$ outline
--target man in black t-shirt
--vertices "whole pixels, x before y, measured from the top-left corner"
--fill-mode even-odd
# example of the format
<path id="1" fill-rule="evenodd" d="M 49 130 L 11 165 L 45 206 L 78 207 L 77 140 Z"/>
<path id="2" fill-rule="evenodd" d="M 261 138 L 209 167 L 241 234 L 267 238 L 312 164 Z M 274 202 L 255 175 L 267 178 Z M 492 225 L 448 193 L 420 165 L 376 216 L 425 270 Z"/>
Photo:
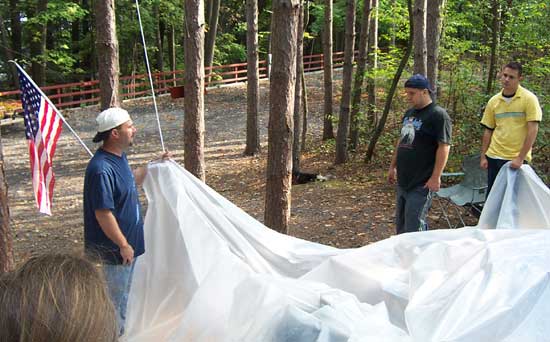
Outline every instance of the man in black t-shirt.
<path id="1" fill-rule="evenodd" d="M 396 230 L 397 234 L 427 229 L 426 217 L 431 204 L 431 194 L 439 190 L 441 182 L 440 178 L 447 161 L 450 147 L 452 127 L 450 118 L 445 110 L 432 101 L 429 81 L 422 75 L 415 74 L 405 82 L 405 89 L 408 101 L 413 106 L 404 114 L 401 131 L 391 162 L 388 175 L 388 181 L 393 184 L 397 181 L 396 212 Z"/>

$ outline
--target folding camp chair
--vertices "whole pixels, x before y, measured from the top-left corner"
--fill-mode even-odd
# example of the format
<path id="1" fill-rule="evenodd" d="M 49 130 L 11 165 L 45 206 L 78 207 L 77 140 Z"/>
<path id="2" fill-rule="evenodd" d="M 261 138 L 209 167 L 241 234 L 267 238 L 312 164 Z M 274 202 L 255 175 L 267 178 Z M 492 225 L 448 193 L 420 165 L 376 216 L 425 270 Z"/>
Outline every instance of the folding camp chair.
<path id="1" fill-rule="evenodd" d="M 480 154 L 467 156 L 463 160 L 462 166 L 463 172 L 459 173 L 444 173 L 442 177 L 457 176 L 462 176 L 463 178 L 461 182 L 455 185 L 441 189 L 436 194 L 443 215 L 450 228 L 458 228 L 459 224 L 466 225 L 464 221 L 463 216 L 467 209 L 474 212 L 478 217 L 481 212 L 482 205 L 485 202 L 487 189 L 487 171 L 480 168 Z M 450 206 L 454 208 L 460 222 L 455 225 L 452 224 L 449 215 Z"/>

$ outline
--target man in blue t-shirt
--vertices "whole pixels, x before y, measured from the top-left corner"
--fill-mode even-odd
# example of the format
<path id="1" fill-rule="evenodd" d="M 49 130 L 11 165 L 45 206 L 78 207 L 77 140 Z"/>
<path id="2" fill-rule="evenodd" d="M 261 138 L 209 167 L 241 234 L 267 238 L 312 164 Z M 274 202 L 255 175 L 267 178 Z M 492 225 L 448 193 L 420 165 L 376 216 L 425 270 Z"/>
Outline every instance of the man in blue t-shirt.
<path id="1" fill-rule="evenodd" d="M 98 124 L 98 132 L 92 141 L 103 142 L 92 158 L 87 166 L 84 183 L 84 246 L 87 254 L 99 258 L 102 263 L 109 291 L 117 312 L 117 317 L 121 334 L 123 333 L 128 296 L 136 258 L 144 253 L 144 241 L 143 222 L 138 194 L 136 186 L 142 184 L 147 173 L 147 167 L 141 167 L 132 171 L 128 163 L 126 152 L 133 142 L 136 130 L 127 111 L 120 108 L 109 108 L 99 114 L 96 120 Z M 170 152 L 165 152 L 161 158 L 165 159 L 170 157 Z"/>
<path id="2" fill-rule="evenodd" d="M 439 191 L 441 182 L 440 178 L 447 161 L 450 148 L 452 126 L 450 118 L 445 110 L 433 102 L 429 82 L 423 75 L 415 74 L 404 83 L 408 101 L 413 106 L 404 114 L 401 131 L 393 156 L 388 173 L 388 181 L 393 184 L 397 181 L 396 230 L 397 234 L 427 229 L 426 217 L 431 204 L 431 193 Z"/>

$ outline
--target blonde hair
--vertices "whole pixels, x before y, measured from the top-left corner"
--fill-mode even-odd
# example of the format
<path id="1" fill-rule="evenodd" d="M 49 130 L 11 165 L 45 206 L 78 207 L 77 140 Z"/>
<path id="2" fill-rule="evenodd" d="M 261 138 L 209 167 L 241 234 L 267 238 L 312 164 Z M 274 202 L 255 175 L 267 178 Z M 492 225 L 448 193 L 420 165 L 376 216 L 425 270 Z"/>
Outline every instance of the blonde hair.
<path id="1" fill-rule="evenodd" d="M 49 254 L 31 258 L 19 268 L 0 277 L 0 341 L 37 342 L 70 342 L 77 341 L 117 342 L 118 330 L 114 307 L 110 300 L 102 273 L 89 261 L 79 256 L 63 254 Z"/>

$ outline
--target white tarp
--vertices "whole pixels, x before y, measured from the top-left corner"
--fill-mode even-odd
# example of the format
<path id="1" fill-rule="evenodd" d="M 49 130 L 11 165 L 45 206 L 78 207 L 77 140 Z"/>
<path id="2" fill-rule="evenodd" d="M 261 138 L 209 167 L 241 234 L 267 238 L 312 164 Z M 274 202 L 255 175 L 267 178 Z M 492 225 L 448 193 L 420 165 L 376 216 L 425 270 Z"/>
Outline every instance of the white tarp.
<path id="1" fill-rule="evenodd" d="M 357 249 L 341 250 L 279 234 L 267 228 L 228 201 L 176 164 L 170 163 L 151 164 L 145 185 L 149 205 L 145 221 L 146 254 L 138 259 L 128 310 L 127 333 L 123 341 L 175 341 L 326 342 L 385 341 L 549 341 L 550 331 L 550 230 L 485 230 L 469 228 L 412 233 L 397 236 Z M 549 198 L 543 198 L 540 207 L 547 210 L 550 204 Z M 490 200 L 498 197 L 491 192 Z"/>

